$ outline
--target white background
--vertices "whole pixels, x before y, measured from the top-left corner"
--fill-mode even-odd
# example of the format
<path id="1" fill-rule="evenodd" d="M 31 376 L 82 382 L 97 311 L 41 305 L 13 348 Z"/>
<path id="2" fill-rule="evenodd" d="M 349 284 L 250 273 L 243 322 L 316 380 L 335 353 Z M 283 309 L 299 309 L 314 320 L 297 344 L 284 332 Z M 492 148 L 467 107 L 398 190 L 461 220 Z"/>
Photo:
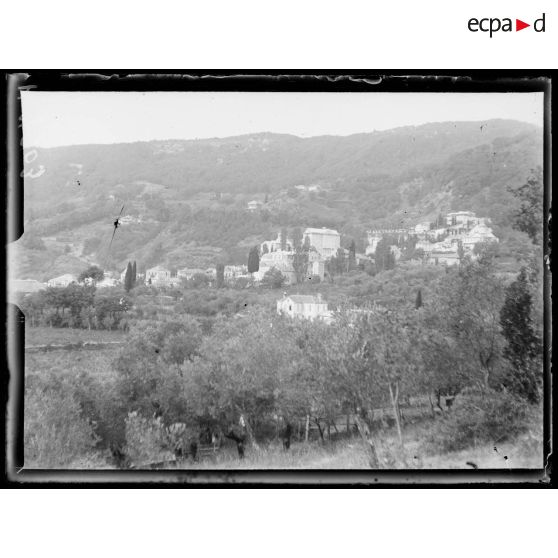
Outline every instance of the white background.
<path id="1" fill-rule="evenodd" d="M 291 68 L 377 68 L 430 68 L 533 68 L 555 68 L 558 51 L 555 0 L 404 0 L 281 0 L 88 0 L 31 0 L 7 1 L 1 3 L 0 61 L 4 67 L 127 68 L 220 68 L 224 69 Z M 491 40 L 487 33 L 470 33 L 466 26 L 471 17 L 518 18 L 530 23 L 544 12 L 546 16 L 546 33 L 535 33 L 531 27 L 520 32 L 498 33 Z"/>
<path id="2" fill-rule="evenodd" d="M 259 0 L 178 0 L 92 0 L 3 1 L 0 10 L 0 65 L 6 68 L 221 68 L 293 68 L 413 69 L 524 68 L 555 68 L 558 49 L 555 27 L 556 1 L 437 1 L 285 0 L 278 2 Z M 0 530 L 3 556 L 74 558 L 129 557 L 169 558 L 207 556 L 244 557 L 331 556 L 337 558 L 417 556 L 463 558 L 491 556 L 524 557 L 548 555 L 555 519 L 554 492 L 518 490 L 449 490 L 299 491 L 277 490 L 246 491 L 96 490 L 58 491 L 12 490 L 0 494 Z M 500 33 L 491 39 L 485 34 L 468 32 L 466 23 L 470 17 L 517 17 L 529 23 L 546 11 L 546 33 L 538 34 L 529 29 L 516 33 Z"/>
<path id="3" fill-rule="evenodd" d="M 274 558 L 301 557 L 364 558 L 373 557 L 482 558 L 487 557 L 526 558 L 548 556 L 555 533 L 556 512 L 549 505 L 551 492 L 519 490 L 289 490 L 84 490 L 75 491 L 12 491 L 2 493 L 1 527 L 3 555 L 38 558 L 195 557 Z"/>

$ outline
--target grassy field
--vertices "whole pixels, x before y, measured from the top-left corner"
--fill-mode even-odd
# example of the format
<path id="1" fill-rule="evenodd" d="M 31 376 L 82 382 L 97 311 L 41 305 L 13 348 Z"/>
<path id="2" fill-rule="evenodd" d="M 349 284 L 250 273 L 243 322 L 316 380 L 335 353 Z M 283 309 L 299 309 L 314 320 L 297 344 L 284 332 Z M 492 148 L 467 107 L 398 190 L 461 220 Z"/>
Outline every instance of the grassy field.
<path id="1" fill-rule="evenodd" d="M 66 328 L 32 327 L 27 325 L 25 329 L 25 346 L 54 345 L 72 344 L 86 342 L 95 342 L 99 343 L 112 342 L 120 342 L 124 341 L 126 337 L 126 333 L 119 331 L 78 329 Z"/>
<path id="2" fill-rule="evenodd" d="M 50 371 L 55 372 L 76 374 L 85 372 L 92 376 L 100 376 L 98 375 L 110 376 L 113 374 L 112 367 L 112 362 L 118 353 L 119 346 L 92 350 L 60 350 L 45 352 L 25 352 L 25 372 L 26 376 L 33 374 L 45 374 Z"/>
<path id="3" fill-rule="evenodd" d="M 392 429 L 384 432 L 377 438 L 377 450 L 381 469 L 474 469 L 466 462 L 473 462 L 479 469 L 532 468 L 541 468 L 543 464 L 543 451 L 541 439 L 531 434 L 525 434 L 513 441 L 498 446 L 495 451 L 493 444 L 486 444 L 460 451 L 428 456 L 422 448 L 422 442 L 432 425 L 429 420 L 419 426 L 409 426 L 404 435 L 405 449 L 401 449 L 396 432 Z M 330 443 L 310 442 L 294 443 L 289 451 L 284 451 L 280 443 L 273 443 L 266 447 L 247 448 L 245 459 L 239 460 L 234 444 L 228 444 L 213 457 L 207 457 L 196 463 L 189 460 L 181 463 L 178 468 L 187 469 L 369 469 L 367 453 L 360 438 L 354 437 Z"/>

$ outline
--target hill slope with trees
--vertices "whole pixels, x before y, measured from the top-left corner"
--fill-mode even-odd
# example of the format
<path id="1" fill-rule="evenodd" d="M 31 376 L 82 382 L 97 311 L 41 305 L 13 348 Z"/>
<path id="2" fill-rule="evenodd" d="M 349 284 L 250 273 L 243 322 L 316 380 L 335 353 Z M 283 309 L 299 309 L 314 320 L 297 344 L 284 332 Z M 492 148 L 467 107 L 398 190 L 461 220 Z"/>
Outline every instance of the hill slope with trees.
<path id="1" fill-rule="evenodd" d="M 365 134 L 305 138 L 267 133 L 218 139 L 153 141 L 124 144 L 25 149 L 25 233 L 11 259 L 19 275 L 39 279 L 74 270 L 67 268 L 67 261 L 96 263 L 105 268 L 122 271 L 128 260 L 137 260 L 140 269 L 159 263 L 175 268 L 231 263 L 245 263 L 250 247 L 275 234 L 283 227 L 310 226 L 336 227 L 343 235 L 343 244 L 348 246 L 354 238 L 360 250 L 365 229 L 377 226 L 405 226 L 434 218 L 441 212 L 457 209 L 476 211 L 479 215 L 490 217 L 497 226 L 506 226 L 517 202 L 507 191 L 524 183 L 532 169 L 542 164 L 542 130 L 529 124 L 504 120 L 481 122 L 445 122 Z M 118 230 L 109 252 L 112 224 L 122 207 L 131 220 Z M 248 214 L 245 204 L 253 198 L 264 203 L 262 211 Z M 296 185 L 320 184 L 321 189 L 313 192 L 297 190 Z"/>

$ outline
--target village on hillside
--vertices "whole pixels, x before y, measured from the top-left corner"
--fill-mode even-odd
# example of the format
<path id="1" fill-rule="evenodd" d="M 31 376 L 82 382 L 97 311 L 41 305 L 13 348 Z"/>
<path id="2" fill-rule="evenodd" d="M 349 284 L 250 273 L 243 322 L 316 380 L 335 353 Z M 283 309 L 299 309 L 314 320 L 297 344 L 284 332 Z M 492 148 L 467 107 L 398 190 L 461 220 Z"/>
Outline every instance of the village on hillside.
<path id="1" fill-rule="evenodd" d="M 279 278 L 279 286 L 291 286 L 306 281 L 322 282 L 326 279 L 328 267 L 333 258 L 339 257 L 356 268 L 365 269 L 365 265 L 373 265 L 380 255 L 376 253 L 381 240 L 388 240 L 389 253 L 394 263 L 402 257 L 402 251 L 398 244 L 411 242 L 413 249 L 411 260 L 424 265 L 454 266 L 466 257 L 473 260 L 478 256 L 475 247 L 500 241 L 492 232 L 488 219 L 476 216 L 472 211 L 455 211 L 447 214 L 444 219 L 438 219 L 436 223 L 421 222 L 410 228 L 392 229 L 374 229 L 367 232 L 367 244 L 364 255 L 341 247 L 341 236 L 338 231 L 326 228 L 305 228 L 300 239 L 280 231 L 275 239 L 263 241 L 249 253 L 248 265 L 225 265 L 206 268 L 180 268 L 174 273 L 163 265 L 157 265 L 137 274 L 136 281 L 142 282 L 148 287 L 177 288 L 185 281 L 200 281 L 210 286 L 216 282 L 220 271 L 222 284 L 230 284 L 240 281 L 246 286 L 261 286 L 271 277 Z M 277 311 L 290 316 L 331 321 L 332 313 L 320 295 L 293 295 L 277 300 Z M 40 291 L 48 287 L 64 287 L 80 281 L 77 275 L 67 273 L 42 283 L 31 279 L 16 279 L 11 282 L 11 292 L 15 295 L 24 295 Z M 100 289 L 124 285 L 127 268 L 118 275 L 105 271 L 103 279 L 95 282 L 95 286 Z M 258 210 L 249 205 L 248 211 Z M 85 278 L 84 283 L 91 283 L 91 279 Z"/>

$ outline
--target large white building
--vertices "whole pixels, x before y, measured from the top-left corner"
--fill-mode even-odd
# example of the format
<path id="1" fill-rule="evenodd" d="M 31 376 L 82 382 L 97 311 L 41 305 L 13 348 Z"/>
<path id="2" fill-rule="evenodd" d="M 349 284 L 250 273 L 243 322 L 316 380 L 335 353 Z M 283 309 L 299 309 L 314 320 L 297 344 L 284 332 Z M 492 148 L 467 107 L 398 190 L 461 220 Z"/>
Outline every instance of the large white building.
<path id="1" fill-rule="evenodd" d="M 156 266 L 151 268 L 146 271 L 145 280 L 146 285 L 160 286 L 172 286 L 171 275 L 171 271 L 161 266 Z"/>
<path id="2" fill-rule="evenodd" d="M 340 235 L 336 230 L 328 229 L 324 228 L 306 228 L 303 234 L 303 242 L 309 241 L 310 246 L 315 248 L 322 258 L 328 259 L 336 255 L 337 251 L 340 247 Z"/>
<path id="3" fill-rule="evenodd" d="M 300 318 L 312 320 L 322 320 L 329 324 L 332 319 L 332 312 L 328 310 L 327 302 L 322 299 L 321 294 L 316 296 L 310 295 L 293 295 L 287 296 L 285 293 L 282 299 L 277 301 L 277 313 L 295 318 Z"/>

